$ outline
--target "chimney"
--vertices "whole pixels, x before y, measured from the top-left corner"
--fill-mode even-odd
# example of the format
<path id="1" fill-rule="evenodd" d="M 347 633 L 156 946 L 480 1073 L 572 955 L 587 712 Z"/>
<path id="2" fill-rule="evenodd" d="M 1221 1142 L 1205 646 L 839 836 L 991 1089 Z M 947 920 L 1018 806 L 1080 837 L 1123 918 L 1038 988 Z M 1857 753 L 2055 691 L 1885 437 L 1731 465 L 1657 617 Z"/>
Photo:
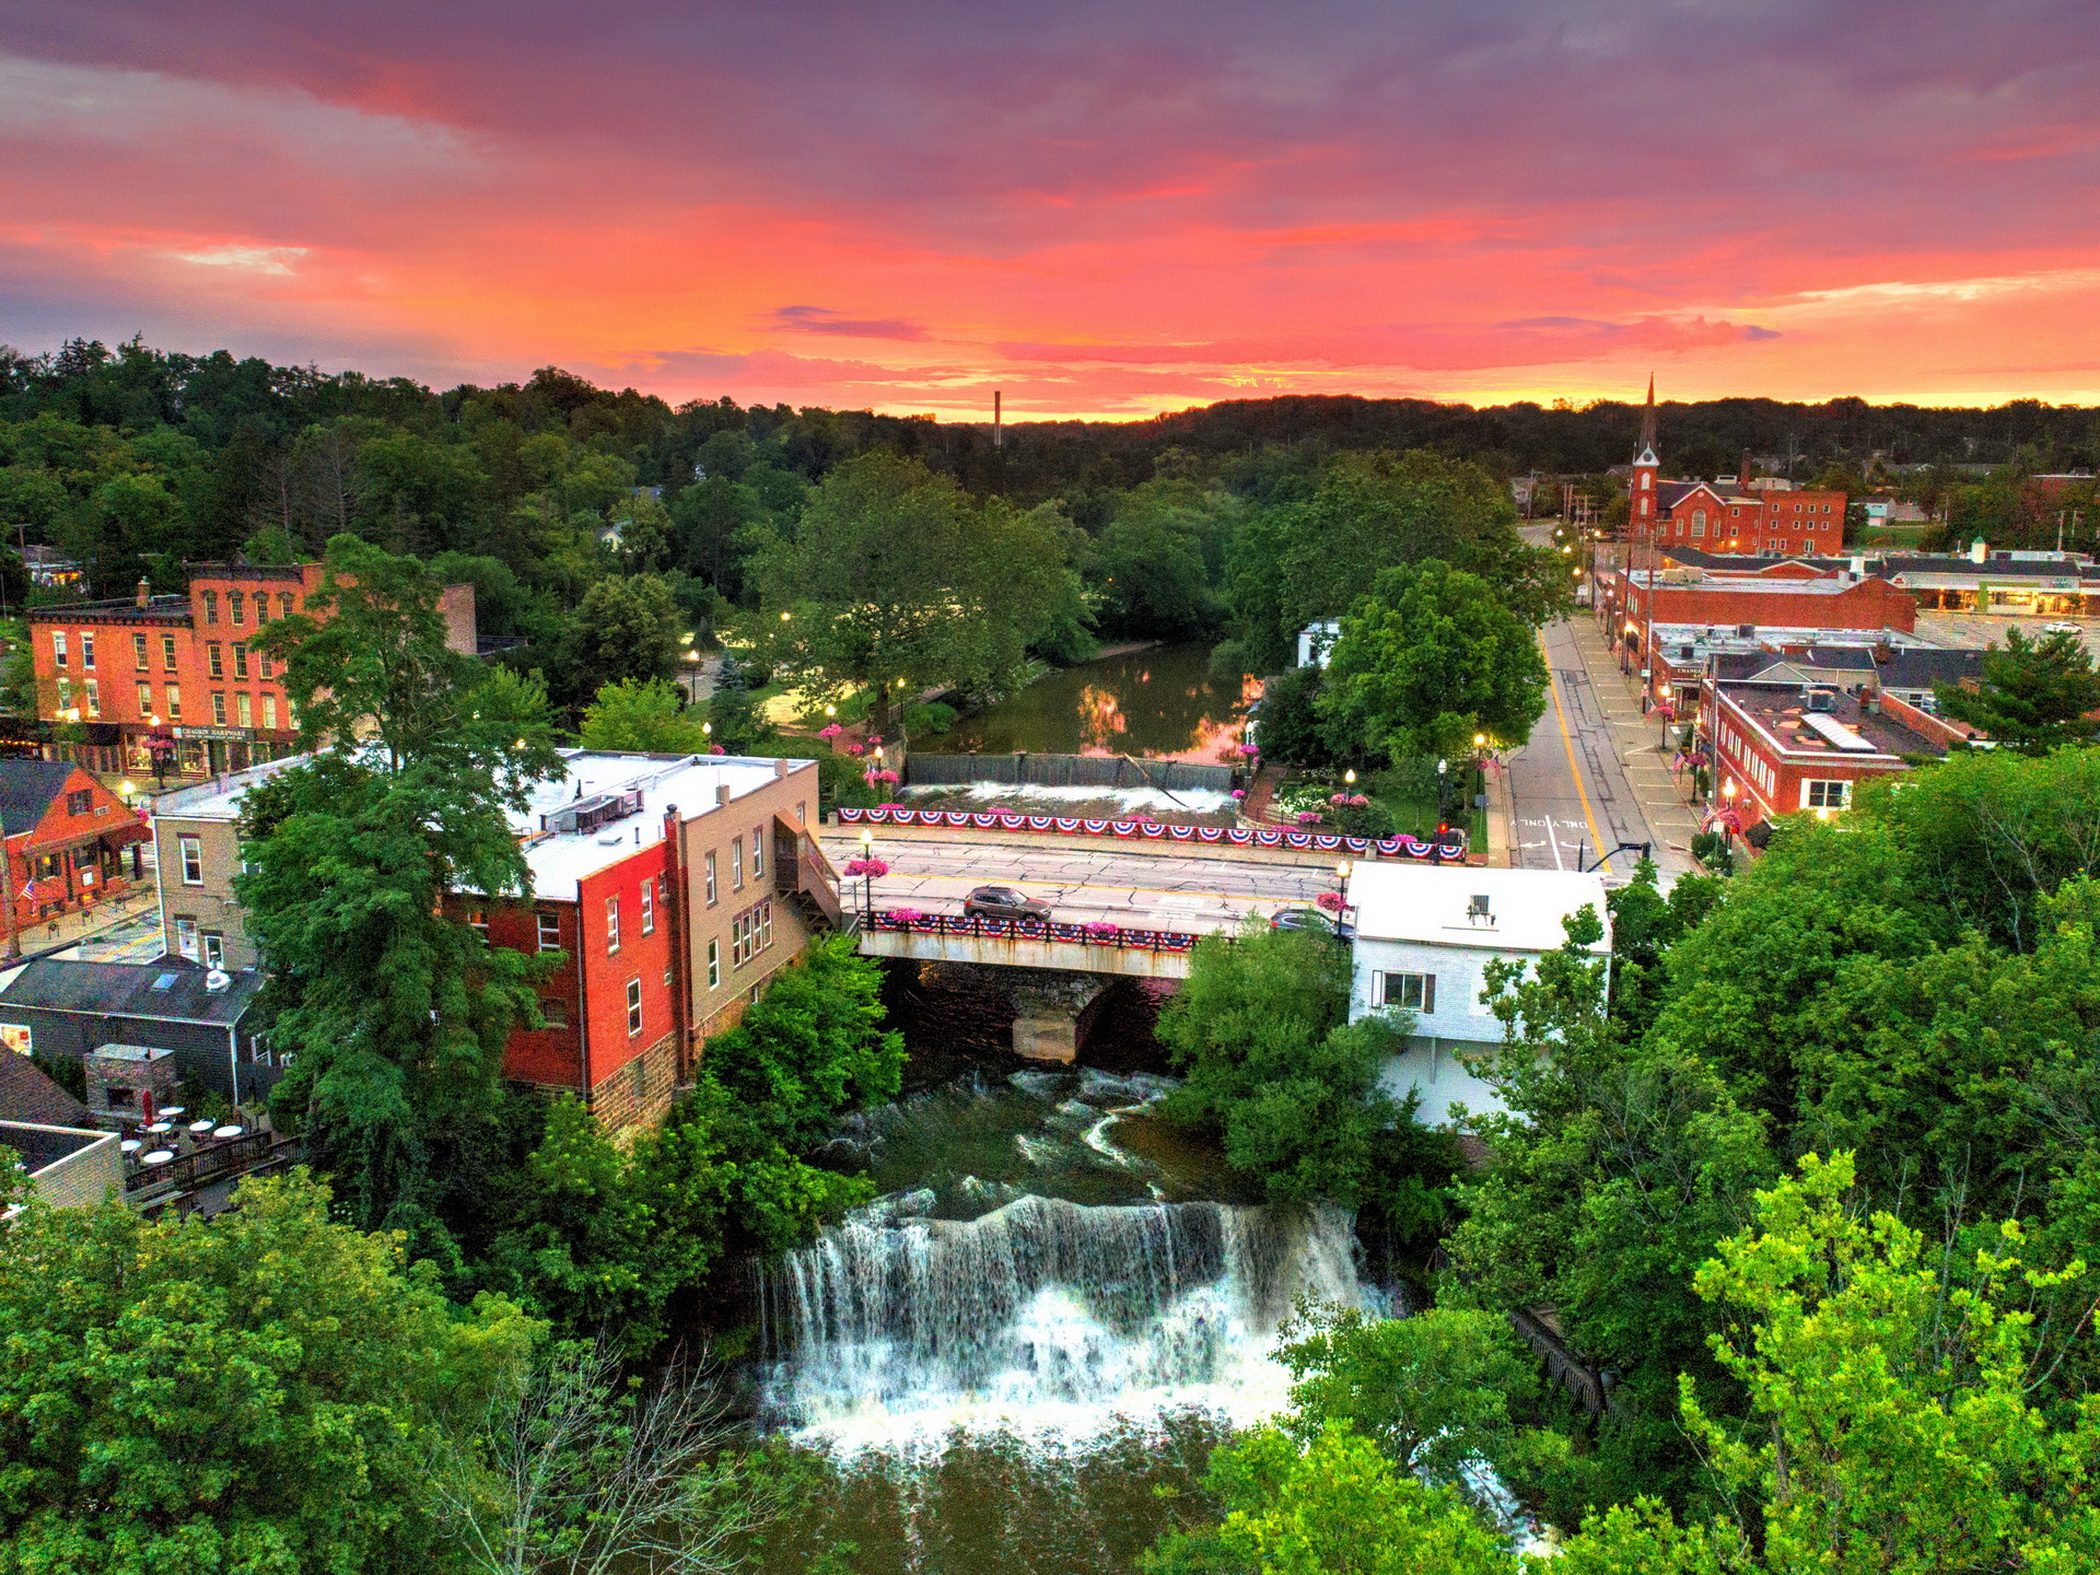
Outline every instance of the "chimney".
<path id="1" fill-rule="evenodd" d="M 1972 543 L 1969 555 L 1970 560 L 1973 564 L 1982 565 L 1988 561 L 1988 548 L 1985 538 L 1978 536 Z"/>
<path id="2" fill-rule="evenodd" d="M 726 807 L 730 802 L 732 795 L 731 787 L 726 783 L 719 783 L 716 788 L 716 799 L 717 807 Z"/>
<path id="3" fill-rule="evenodd" d="M 774 774 L 777 779 L 786 778 L 791 768 L 791 762 L 786 758 L 776 757 L 773 764 Z"/>
<path id="4" fill-rule="evenodd" d="M 1742 455 L 1738 480 L 1738 492 L 1748 494 L 1753 473 L 1753 463 L 1751 453 L 1746 449 Z"/>
<path id="5" fill-rule="evenodd" d="M 136 594 L 136 604 L 141 610 L 149 606 L 151 597 L 150 582 L 143 575 L 137 583 Z"/>
<path id="6" fill-rule="evenodd" d="M 994 390 L 994 430 L 993 434 L 995 451 L 1003 448 L 1003 428 L 1002 391 Z"/>

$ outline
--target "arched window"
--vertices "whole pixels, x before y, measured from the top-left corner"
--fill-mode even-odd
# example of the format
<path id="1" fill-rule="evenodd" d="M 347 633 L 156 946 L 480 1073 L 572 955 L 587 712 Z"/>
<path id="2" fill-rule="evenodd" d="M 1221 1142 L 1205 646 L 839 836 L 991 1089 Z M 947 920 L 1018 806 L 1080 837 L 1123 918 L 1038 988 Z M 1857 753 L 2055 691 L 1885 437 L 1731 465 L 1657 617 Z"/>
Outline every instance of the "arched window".
<path id="1" fill-rule="evenodd" d="M 1653 480 L 1653 474 L 1648 472 L 1643 472 L 1641 478 L 1641 486 L 1644 491 L 1652 488 Z"/>

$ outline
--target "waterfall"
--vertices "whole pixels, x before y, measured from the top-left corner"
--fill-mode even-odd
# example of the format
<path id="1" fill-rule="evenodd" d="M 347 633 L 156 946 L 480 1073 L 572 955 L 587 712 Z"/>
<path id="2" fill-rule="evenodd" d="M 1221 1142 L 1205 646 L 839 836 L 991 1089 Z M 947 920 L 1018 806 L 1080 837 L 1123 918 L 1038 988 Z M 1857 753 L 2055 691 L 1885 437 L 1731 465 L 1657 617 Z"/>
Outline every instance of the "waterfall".
<path id="1" fill-rule="evenodd" d="M 1281 1407 L 1289 1376 L 1268 1358 L 1277 1328 L 1298 1298 L 1362 1306 L 1349 1214 L 1335 1208 L 1195 1202 L 1088 1206 L 1029 1193 L 967 1222 L 926 1217 L 934 1195 L 920 1190 L 882 1199 L 773 1265 L 763 1294 L 769 1344 L 781 1353 L 768 1394 L 776 1420 L 834 1444 L 870 1446 L 939 1441 L 958 1428 L 1081 1440 L 1116 1422 L 1196 1408 L 1246 1423 Z"/>

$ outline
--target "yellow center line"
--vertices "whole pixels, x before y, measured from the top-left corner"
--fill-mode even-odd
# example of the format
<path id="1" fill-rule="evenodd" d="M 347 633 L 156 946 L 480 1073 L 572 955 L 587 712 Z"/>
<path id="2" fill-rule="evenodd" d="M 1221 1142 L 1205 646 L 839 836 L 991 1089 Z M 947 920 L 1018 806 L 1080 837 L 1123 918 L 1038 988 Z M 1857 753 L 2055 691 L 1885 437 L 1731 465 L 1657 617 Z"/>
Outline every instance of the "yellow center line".
<path id="1" fill-rule="evenodd" d="M 1556 714 L 1574 781 L 1592 839 L 1595 852 L 1600 858 L 1605 851 L 1601 834 L 1583 782 L 1583 775 L 1563 706 L 1559 685 L 1542 631 L 1538 637 L 1540 651 L 1546 662 Z"/>

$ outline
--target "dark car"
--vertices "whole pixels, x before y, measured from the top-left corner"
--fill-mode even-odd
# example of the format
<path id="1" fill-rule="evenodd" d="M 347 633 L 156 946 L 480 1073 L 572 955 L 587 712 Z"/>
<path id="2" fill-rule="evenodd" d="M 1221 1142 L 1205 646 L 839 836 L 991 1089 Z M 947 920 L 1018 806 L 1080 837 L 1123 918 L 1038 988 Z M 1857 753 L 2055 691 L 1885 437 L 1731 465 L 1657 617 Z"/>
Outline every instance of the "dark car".
<path id="1" fill-rule="evenodd" d="M 964 901 L 964 915 L 968 917 L 1047 921 L 1051 915 L 1050 903 L 1030 897 L 1015 889 L 1001 886 L 982 886 L 970 892 Z"/>
<path id="2" fill-rule="evenodd" d="M 1273 930 L 1301 930 L 1333 936 L 1343 939 L 1354 939 L 1354 929 L 1352 925 L 1316 908 L 1293 908 L 1281 910 L 1272 915 L 1269 927 Z"/>

